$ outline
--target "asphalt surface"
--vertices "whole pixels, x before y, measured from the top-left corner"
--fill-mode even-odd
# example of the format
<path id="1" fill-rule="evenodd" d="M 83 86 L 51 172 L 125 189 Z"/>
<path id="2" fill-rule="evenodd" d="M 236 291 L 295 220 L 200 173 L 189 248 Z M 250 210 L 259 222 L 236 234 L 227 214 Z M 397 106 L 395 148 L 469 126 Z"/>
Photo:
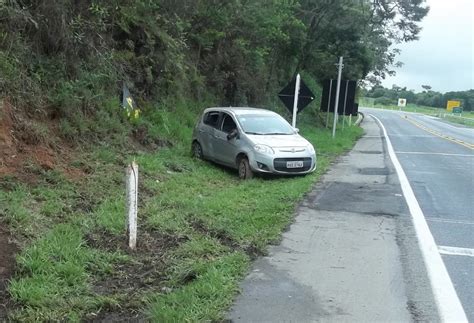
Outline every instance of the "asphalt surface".
<path id="1" fill-rule="evenodd" d="M 433 130 L 464 141 L 474 144 L 474 128 L 470 128 L 466 126 L 447 122 L 442 119 L 435 117 L 420 114 L 410 113 L 405 113 L 412 119 L 425 125 L 429 128 Z"/>
<path id="2" fill-rule="evenodd" d="M 454 250 L 453 254 L 447 254 L 441 251 L 442 257 L 469 321 L 474 322 L 474 173 L 474 129 L 447 123 L 437 118 L 411 113 L 384 111 L 373 109 L 361 109 L 366 115 L 373 114 L 384 124 L 396 154 L 406 174 L 434 238 L 440 250 Z M 442 139 L 440 135 L 449 137 Z"/>
<path id="3" fill-rule="evenodd" d="M 350 153 L 340 159 L 313 189 L 298 207 L 295 221 L 284 235 L 280 245 L 270 247 L 268 255 L 257 260 L 241 286 L 241 291 L 227 317 L 232 321 L 239 322 L 372 322 L 439 321 L 439 317 L 411 218 L 392 164 L 386 153 L 386 146 L 380 129 L 373 119 L 366 117 L 362 125 L 366 132 Z"/>

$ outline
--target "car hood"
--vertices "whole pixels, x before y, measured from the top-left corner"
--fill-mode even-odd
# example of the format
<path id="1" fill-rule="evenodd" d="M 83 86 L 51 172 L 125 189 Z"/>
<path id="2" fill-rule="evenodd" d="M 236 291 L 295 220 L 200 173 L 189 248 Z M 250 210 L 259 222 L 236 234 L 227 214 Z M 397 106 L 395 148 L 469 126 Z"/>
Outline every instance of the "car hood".
<path id="1" fill-rule="evenodd" d="M 255 144 L 259 144 L 266 145 L 272 147 L 303 147 L 308 146 L 309 142 L 298 134 L 292 135 L 247 135 L 250 140 Z"/>

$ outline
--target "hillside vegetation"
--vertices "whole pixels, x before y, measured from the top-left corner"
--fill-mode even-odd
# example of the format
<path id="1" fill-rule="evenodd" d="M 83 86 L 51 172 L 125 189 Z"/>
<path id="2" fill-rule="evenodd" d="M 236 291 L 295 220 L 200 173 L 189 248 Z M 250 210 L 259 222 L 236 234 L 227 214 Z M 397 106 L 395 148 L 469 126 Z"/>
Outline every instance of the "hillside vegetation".
<path id="1" fill-rule="evenodd" d="M 267 1 L 157 0 L 126 1 L 122 0 L 90 1 L 84 0 L 1 0 L 0 5 L 0 92 L 31 113 L 43 113 L 63 120 L 64 136 L 75 130 L 83 136 L 86 125 L 80 125 L 81 116 L 102 118 L 113 111 L 103 111 L 105 107 L 116 107 L 122 81 L 126 81 L 135 96 L 145 101 L 172 102 L 179 100 L 210 100 L 223 105 L 264 105 L 275 96 L 275 91 L 298 71 L 305 71 L 307 76 L 319 81 L 336 75 L 334 64 L 339 56 L 346 56 L 344 76 L 353 79 L 375 78 L 384 76 L 395 61 L 396 49 L 389 49 L 389 45 L 416 39 L 419 31 L 417 24 L 427 13 L 422 0 L 408 1 L 397 0 L 369 1 L 271 0 Z"/>
<path id="2" fill-rule="evenodd" d="M 0 260 L 0 320 L 33 321 L 98 321 L 105 320 L 214 321 L 223 319 L 251 259 L 264 253 L 267 244 L 278 241 L 280 234 L 291 222 L 294 206 L 337 156 L 351 147 L 362 131 L 354 126 L 339 130 L 335 141 L 320 122 L 327 119 L 317 111 L 321 79 L 335 77 L 337 56 L 345 56 L 344 77 L 375 82 L 390 72 L 397 52 L 389 46 L 398 42 L 415 40 L 419 31 L 418 22 L 428 13 L 423 0 L 384 0 L 270 0 L 266 1 L 168 0 L 0 0 Z M 200 110 L 211 105 L 245 105 L 270 108 L 286 114 L 274 96 L 297 72 L 302 73 L 304 80 L 318 97 L 299 117 L 300 132 L 314 144 L 318 152 L 318 171 L 305 177 L 267 178 L 239 181 L 233 171 L 191 158 L 189 152 L 192 129 Z M 125 211 L 123 167 L 134 159 L 140 164 L 138 251 L 129 252 L 124 241 Z M 138 118 L 130 118 L 121 107 L 121 90 L 124 83 L 129 87 L 140 111 Z"/>

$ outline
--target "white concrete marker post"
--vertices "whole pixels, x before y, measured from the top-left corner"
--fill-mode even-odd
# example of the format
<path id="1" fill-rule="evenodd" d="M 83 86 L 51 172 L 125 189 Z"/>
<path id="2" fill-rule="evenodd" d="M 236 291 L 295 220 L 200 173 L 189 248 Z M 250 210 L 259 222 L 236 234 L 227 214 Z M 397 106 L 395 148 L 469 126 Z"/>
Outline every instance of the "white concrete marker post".
<path id="1" fill-rule="evenodd" d="M 332 137 L 335 138 L 337 120 L 338 118 L 338 107 L 339 101 L 340 87 L 341 79 L 343 64 L 343 58 L 342 55 L 339 59 L 338 67 L 338 78 L 337 82 L 336 95 L 334 113 L 334 119 L 333 124 Z"/>
<path id="2" fill-rule="evenodd" d="M 134 160 L 132 164 L 128 165 L 126 169 L 126 191 L 127 209 L 126 207 L 127 215 L 127 232 L 128 244 L 130 249 L 135 250 L 136 246 L 137 238 L 137 220 L 138 198 L 138 166 Z"/>
<path id="3" fill-rule="evenodd" d="M 294 100 L 293 110 L 292 125 L 294 129 L 296 126 L 296 121 L 298 100 L 299 93 L 300 87 L 300 74 L 297 74 L 295 87 Z"/>

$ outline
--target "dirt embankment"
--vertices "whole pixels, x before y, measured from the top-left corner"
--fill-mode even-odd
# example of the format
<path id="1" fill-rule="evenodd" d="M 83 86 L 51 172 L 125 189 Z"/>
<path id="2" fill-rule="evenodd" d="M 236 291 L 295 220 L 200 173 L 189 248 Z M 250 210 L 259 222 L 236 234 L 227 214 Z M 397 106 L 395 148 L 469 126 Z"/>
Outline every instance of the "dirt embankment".
<path id="1" fill-rule="evenodd" d="M 37 136 L 39 135 L 33 131 L 34 125 L 31 121 L 17 114 L 15 110 L 6 99 L 0 102 L 0 190 L 8 190 L 9 182 L 15 181 L 31 184 L 35 182 L 37 177 L 32 171 L 31 166 L 46 170 L 54 168 L 57 158 L 57 153 Z M 8 282 L 14 273 L 15 267 L 15 259 L 18 249 L 13 238 L 10 233 L 5 221 L 5 215 L 0 212 L 0 322 L 7 320 L 7 310 L 12 304 L 7 290 Z"/>
<path id="2" fill-rule="evenodd" d="M 10 302 L 7 290 L 8 281 L 13 274 L 15 262 L 15 256 L 17 249 L 15 245 L 12 241 L 11 237 L 5 226 L 2 222 L 2 215 L 0 212 L 0 321 L 4 322 L 7 318 L 7 310 Z M 15 167 L 15 163 L 14 159 L 16 154 L 17 148 L 14 138 L 12 137 L 13 129 L 12 131 L 11 106 L 8 104 L 4 104 L 0 101 L 0 185 L 4 176 L 14 173 Z"/>
<path id="3" fill-rule="evenodd" d="M 46 132 L 42 132 L 44 125 L 40 126 L 20 113 L 5 99 L 0 105 L 0 178 L 4 176 L 13 176 L 19 179 L 27 182 L 32 179 L 28 166 L 36 165 L 46 170 L 53 169 L 58 159 L 58 155 L 48 141 L 50 137 Z"/>

